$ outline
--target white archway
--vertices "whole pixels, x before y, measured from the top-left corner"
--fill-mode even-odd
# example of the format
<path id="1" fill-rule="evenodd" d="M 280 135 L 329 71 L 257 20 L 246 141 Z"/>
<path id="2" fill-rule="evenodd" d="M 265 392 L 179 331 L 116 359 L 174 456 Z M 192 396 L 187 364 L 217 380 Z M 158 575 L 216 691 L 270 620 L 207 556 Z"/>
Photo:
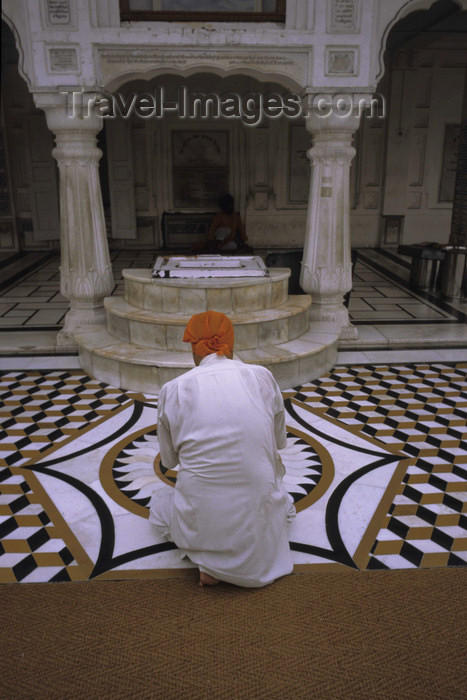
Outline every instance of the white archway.
<path id="1" fill-rule="evenodd" d="M 400 7 L 394 15 L 394 7 L 395 3 L 380 2 L 380 9 L 381 13 L 380 18 L 379 25 L 376 29 L 376 47 L 379 43 L 379 52 L 376 64 L 375 85 L 380 81 L 385 72 L 384 57 L 389 34 L 399 21 L 414 12 L 422 10 L 428 10 L 439 0 L 399 0 Z M 467 10 L 467 0 L 452 0 L 453 3 L 457 4 L 460 10 Z"/>

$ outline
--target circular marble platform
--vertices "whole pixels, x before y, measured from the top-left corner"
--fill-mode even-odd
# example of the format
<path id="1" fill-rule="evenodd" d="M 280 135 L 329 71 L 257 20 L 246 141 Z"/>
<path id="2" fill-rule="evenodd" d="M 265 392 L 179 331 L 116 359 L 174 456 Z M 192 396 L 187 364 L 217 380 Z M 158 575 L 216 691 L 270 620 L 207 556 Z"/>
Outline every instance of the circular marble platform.
<path id="1" fill-rule="evenodd" d="M 335 363 L 337 355 L 338 330 L 332 324 L 321 322 L 309 323 L 308 312 L 311 302 L 310 295 L 287 295 L 289 268 L 272 268 L 268 277 L 235 279 L 229 278 L 201 279 L 152 279 L 151 270 L 124 270 L 125 289 L 123 297 L 109 297 L 105 299 L 106 327 L 91 327 L 76 334 L 82 367 L 90 375 L 124 389 L 157 394 L 162 385 L 194 366 L 190 348 L 182 340 L 184 328 L 192 314 L 211 309 L 226 313 L 233 322 L 235 331 L 235 357 L 247 363 L 264 365 L 273 373 L 281 388 L 292 387 L 321 375 Z"/>
<path id="2" fill-rule="evenodd" d="M 269 269 L 269 277 L 188 279 L 152 278 L 152 270 L 131 269 L 122 271 L 125 282 L 124 298 L 130 304 L 143 309 L 156 310 L 168 313 L 193 314 L 208 310 L 215 310 L 228 314 L 262 310 L 278 306 L 286 302 L 288 295 L 288 281 L 291 271 L 287 268 Z"/>

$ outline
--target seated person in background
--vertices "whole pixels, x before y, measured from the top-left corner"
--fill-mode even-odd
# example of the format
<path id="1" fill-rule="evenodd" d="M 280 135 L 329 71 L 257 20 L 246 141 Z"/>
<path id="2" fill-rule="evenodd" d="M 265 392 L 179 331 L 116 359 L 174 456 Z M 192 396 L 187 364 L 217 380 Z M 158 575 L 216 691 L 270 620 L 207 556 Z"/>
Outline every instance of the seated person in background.
<path id="1" fill-rule="evenodd" d="M 262 587 L 293 570 L 286 525 L 296 511 L 282 481 L 285 471 L 277 451 L 286 447 L 285 411 L 281 392 L 269 370 L 261 366 L 246 364 L 232 359 L 234 334 L 231 321 L 221 312 L 209 311 L 194 315 L 187 325 L 183 340 L 191 343 L 195 368 L 165 384 L 159 393 L 157 428 L 162 465 L 171 469 L 180 464 L 175 489 L 159 484 L 150 501 L 150 519 L 160 537 L 173 542 L 200 569 L 199 585 L 215 585 L 220 580 L 246 587 Z"/>
<path id="2" fill-rule="evenodd" d="M 247 238 L 244 226 L 239 213 L 234 211 L 234 198 L 229 194 L 224 194 L 219 201 L 221 212 L 215 216 L 211 223 L 208 234 L 208 245 L 221 252 L 224 252 L 247 248 Z"/>

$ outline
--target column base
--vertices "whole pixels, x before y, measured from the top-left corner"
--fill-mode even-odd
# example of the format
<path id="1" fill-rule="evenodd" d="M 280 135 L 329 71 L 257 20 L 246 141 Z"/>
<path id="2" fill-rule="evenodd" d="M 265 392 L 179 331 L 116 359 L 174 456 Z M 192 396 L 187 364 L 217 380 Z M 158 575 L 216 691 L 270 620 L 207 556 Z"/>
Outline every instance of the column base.
<path id="1" fill-rule="evenodd" d="M 310 322 L 314 322 L 319 321 L 333 323 L 339 329 L 340 339 L 354 339 L 358 337 L 358 331 L 350 322 L 347 308 L 343 304 L 341 295 L 326 296 L 321 296 L 317 299 L 317 295 L 312 293 L 312 302 L 309 313 L 309 318 Z"/>
<path id="2" fill-rule="evenodd" d="M 68 332 L 63 329 L 57 333 L 55 343 L 56 347 L 61 350 L 74 351 L 78 351 L 78 346 L 75 340 L 73 333 Z"/>
<path id="3" fill-rule="evenodd" d="M 57 345 L 62 346 L 72 346 L 76 349 L 77 345 L 74 334 L 79 330 L 90 327 L 100 326 L 104 326 L 106 322 L 106 314 L 103 304 L 93 305 L 84 304 L 79 306 L 72 306 L 65 316 L 63 329 L 57 335 Z"/>
<path id="4" fill-rule="evenodd" d="M 339 338 L 341 340 L 353 340 L 358 338 L 358 329 L 350 323 L 348 325 L 341 327 Z"/>

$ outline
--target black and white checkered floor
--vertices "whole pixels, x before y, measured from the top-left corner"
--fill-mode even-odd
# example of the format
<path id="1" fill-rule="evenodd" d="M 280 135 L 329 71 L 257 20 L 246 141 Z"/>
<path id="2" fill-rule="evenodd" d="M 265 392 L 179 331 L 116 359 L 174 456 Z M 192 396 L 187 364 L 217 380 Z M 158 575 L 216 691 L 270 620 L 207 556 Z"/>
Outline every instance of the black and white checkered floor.
<path id="1" fill-rule="evenodd" d="M 381 270 L 384 253 L 365 251 L 356 266 L 350 312 L 360 331 L 372 335 L 368 347 L 339 354 L 339 364 L 323 378 L 283 392 L 287 411 L 288 445 L 281 455 L 287 471 L 286 484 L 295 501 L 298 513 L 289 535 L 296 571 L 450 566 L 465 566 L 467 559 L 467 351 L 461 347 L 465 332 L 464 302 L 447 306 L 431 295 L 415 295 L 407 286 L 408 272 L 403 260 L 393 260 L 386 271 Z M 2 404 L 0 455 L 0 582 L 105 579 L 165 576 L 170 569 L 183 576 L 189 565 L 180 561 L 174 546 L 157 540 L 147 518 L 147 504 L 156 483 L 172 489 L 177 471 L 166 471 L 159 461 L 156 418 L 157 397 L 120 391 L 84 375 L 75 356 L 17 355 L 9 336 L 29 337 L 23 344 L 33 348 L 32 336 L 56 333 L 67 305 L 58 292 L 57 261 L 51 254 L 32 254 L 4 265 L 13 274 L 0 286 L 4 339 L 0 361 L 0 400 Z M 434 326 L 444 340 L 427 350 L 391 349 L 371 346 L 377 334 L 426 332 Z M 152 255 L 114 254 L 118 292 L 120 267 L 151 265 Z"/>

